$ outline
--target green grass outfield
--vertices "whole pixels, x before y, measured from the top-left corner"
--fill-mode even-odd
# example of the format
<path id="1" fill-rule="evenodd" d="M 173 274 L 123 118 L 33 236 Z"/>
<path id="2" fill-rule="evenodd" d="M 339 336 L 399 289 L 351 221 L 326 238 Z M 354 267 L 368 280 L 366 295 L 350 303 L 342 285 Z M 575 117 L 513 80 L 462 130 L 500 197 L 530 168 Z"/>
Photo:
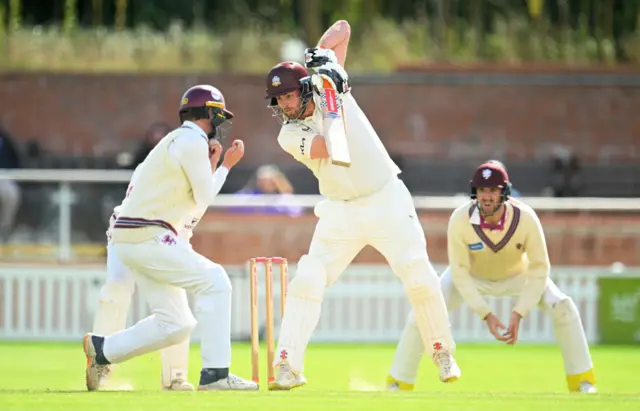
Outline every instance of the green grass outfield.
<path id="1" fill-rule="evenodd" d="M 84 386 L 84 356 L 79 340 L 77 344 L 17 343 L 0 343 L 0 411 L 25 410 L 34 411 L 55 410 L 166 411 L 171 410 L 190 411 L 214 409 L 218 411 L 265 410 L 329 411 L 334 410 L 417 410 L 424 411 L 499 410 L 561 411 L 584 410 L 640 410 L 640 347 L 593 347 L 592 351 L 600 394 L 594 395 L 567 393 L 559 348 L 555 346 L 535 346 L 522 344 L 512 347 L 497 344 L 481 345 L 460 344 L 456 357 L 464 373 L 456 384 L 445 385 L 438 381 L 436 368 L 428 361 L 423 361 L 415 393 L 384 393 L 384 382 L 395 347 L 391 345 L 342 345 L 312 344 L 307 353 L 306 374 L 308 385 L 290 392 L 269 392 L 263 387 L 260 392 L 190 392 L 176 393 L 160 391 L 160 357 L 154 353 L 118 366 L 111 381 L 122 390 L 87 393 Z M 232 372 L 250 379 L 250 349 L 246 343 L 234 343 Z M 197 385 L 200 361 L 198 348 L 195 344 L 192 349 L 190 381 Z M 263 350 L 261 360 L 261 378 L 265 378 L 265 356 Z"/>

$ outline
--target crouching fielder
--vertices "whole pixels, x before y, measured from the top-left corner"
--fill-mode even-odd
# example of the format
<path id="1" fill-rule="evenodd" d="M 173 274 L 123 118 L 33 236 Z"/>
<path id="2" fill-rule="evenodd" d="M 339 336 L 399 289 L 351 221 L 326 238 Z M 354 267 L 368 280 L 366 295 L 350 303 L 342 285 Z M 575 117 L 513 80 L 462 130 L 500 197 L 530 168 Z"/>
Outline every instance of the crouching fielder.
<path id="1" fill-rule="evenodd" d="M 484 320 L 490 332 L 499 340 L 511 345 L 516 344 L 521 319 L 536 305 L 552 318 L 557 339 L 562 352 L 569 391 L 575 392 L 596 392 L 592 361 L 578 310 L 573 300 L 559 289 L 549 277 L 550 264 L 542 226 L 534 210 L 523 204 L 509 198 L 511 185 L 506 170 L 501 165 L 494 163 L 484 163 L 476 170 L 471 181 L 471 195 L 472 201 L 456 209 L 451 215 L 448 228 L 448 256 L 450 265 L 441 276 L 441 287 L 449 311 L 456 309 L 464 301 Z M 412 390 L 414 385 L 421 357 L 424 351 L 421 337 L 411 312 L 399 342 L 387 381 L 389 390 Z M 509 326 L 505 327 L 492 311 L 482 295 L 503 296 L 517 296 L 518 300 L 511 314 Z M 507 330 L 501 334 L 499 329 Z"/>
<path id="2" fill-rule="evenodd" d="M 113 227 L 122 207 L 127 201 L 128 194 L 135 184 L 138 168 L 134 172 L 127 190 L 127 194 L 121 204 L 115 207 L 106 233 L 107 239 L 107 278 L 100 291 L 99 302 L 94 320 L 93 333 L 99 335 L 111 335 L 126 328 L 126 321 L 135 288 L 135 280 L 132 270 L 125 266 L 114 251 L 111 239 Z M 161 376 L 162 388 L 166 390 L 183 391 L 194 391 L 194 386 L 187 381 L 190 338 L 188 335 L 182 342 L 165 348 L 160 351 L 162 369 Z M 179 237 L 191 248 L 190 240 L 193 235 L 193 230 L 206 211 L 206 207 L 196 210 L 179 228 Z M 224 183 L 235 158 L 228 156 L 220 167 L 214 172 L 214 192 L 218 192 Z M 216 167 L 222 149 L 220 143 L 216 140 L 211 140 L 211 145 L 217 145 L 216 154 L 212 156 L 212 168 Z M 113 365 L 108 365 L 101 369 L 104 374 L 101 383 L 104 387 L 113 371 Z"/>
<path id="3" fill-rule="evenodd" d="M 220 187 L 212 172 L 212 157 L 220 154 L 220 145 L 213 140 L 218 139 L 223 126 L 233 118 L 220 91 L 208 84 L 191 87 L 183 96 L 178 110 L 182 126 L 163 137 L 140 166 L 127 198 L 113 226 L 112 235 L 113 250 L 126 266 L 131 268 L 140 291 L 150 307 L 152 314 L 131 327 L 111 335 L 85 334 L 83 347 L 87 359 L 86 380 L 88 390 L 93 391 L 99 388 L 105 367 L 154 351 L 183 343 L 197 324 L 188 303 L 186 292 L 194 293 L 196 300 L 196 316 L 200 325 L 202 368 L 198 390 L 257 390 L 257 384 L 242 379 L 230 373 L 231 355 L 230 331 L 231 313 L 231 285 L 227 274 L 221 266 L 197 253 L 178 234 L 178 229 L 191 219 L 196 211 L 206 209 L 212 202 Z M 244 154 L 244 144 L 239 140 L 225 153 L 225 160 L 234 158 L 234 165 Z"/>

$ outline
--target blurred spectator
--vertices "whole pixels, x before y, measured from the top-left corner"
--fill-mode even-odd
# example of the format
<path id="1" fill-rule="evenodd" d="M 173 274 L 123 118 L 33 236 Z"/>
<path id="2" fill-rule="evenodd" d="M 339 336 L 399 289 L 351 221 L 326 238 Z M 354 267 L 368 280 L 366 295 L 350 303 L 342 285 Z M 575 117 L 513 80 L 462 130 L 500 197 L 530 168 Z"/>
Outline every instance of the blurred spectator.
<path id="1" fill-rule="evenodd" d="M 581 171 L 581 165 L 578 157 L 573 154 L 564 152 L 560 152 L 555 154 L 552 160 L 551 180 L 551 189 L 554 197 L 580 197 L 583 186 Z"/>
<path id="2" fill-rule="evenodd" d="M 144 139 L 136 152 L 133 159 L 133 163 L 130 164 L 130 169 L 134 169 L 142 162 L 161 139 L 172 130 L 168 124 L 161 122 L 154 122 L 146 131 Z"/>
<path id="3" fill-rule="evenodd" d="M 266 195 L 275 195 L 277 196 L 273 204 L 263 207 L 235 207 L 231 211 L 242 213 L 269 213 L 286 214 L 292 216 L 300 216 L 303 212 L 303 207 L 287 205 L 280 205 L 286 201 L 289 204 L 294 201 L 293 192 L 293 187 L 284 173 L 275 165 L 265 165 L 258 168 L 255 174 L 245 186 L 242 190 L 238 191 L 239 199 L 243 195 L 249 196 Z"/>
<path id="4" fill-rule="evenodd" d="M 7 240 L 13 228 L 14 220 L 20 204 L 21 198 L 21 193 L 18 184 L 14 181 L 6 179 L 0 179 L 0 239 L 4 242 Z M 0 169 L 17 169 L 21 168 L 20 159 L 14 145 L 12 139 L 6 130 L 0 128 Z"/>

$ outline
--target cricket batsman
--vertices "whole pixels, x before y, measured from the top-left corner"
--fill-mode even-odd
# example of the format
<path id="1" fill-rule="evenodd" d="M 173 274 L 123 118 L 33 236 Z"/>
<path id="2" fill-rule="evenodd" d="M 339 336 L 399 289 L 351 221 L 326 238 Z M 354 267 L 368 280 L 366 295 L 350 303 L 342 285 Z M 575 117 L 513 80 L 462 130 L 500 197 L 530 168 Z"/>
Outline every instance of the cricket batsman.
<path id="1" fill-rule="evenodd" d="M 292 62 L 283 62 L 272 68 L 267 76 L 266 97 L 277 118 L 283 122 L 278 138 L 279 145 L 295 159 L 310 169 L 318 180 L 320 193 L 326 198 L 315 207 L 314 213 L 319 219 L 307 254 L 300 258 L 295 275 L 289 285 L 284 316 L 282 321 L 274 366 L 277 370 L 277 377 L 268 387 L 272 390 L 287 390 L 304 385 L 303 366 L 306 347 L 319 320 L 325 289 L 333 284 L 364 246 L 371 245 L 384 255 L 394 272 L 402 282 L 413 308 L 423 347 L 438 368 L 441 382 L 453 382 L 462 375 L 453 355 L 455 347 L 447 312 L 438 277 L 428 258 L 425 235 L 417 215 L 410 192 L 398 177 L 400 170 L 391 159 L 376 132 L 351 93 L 348 76 L 344 69 L 350 35 L 350 25 L 345 21 L 338 21 L 324 33 L 316 48 L 306 49 L 306 67 Z"/>
<path id="2" fill-rule="evenodd" d="M 114 251 L 111 236 L 113 228 L 123 206 L 127 201 L 128 194 L 136 184 L 136 178 L 140 165 L 133 174 L 122 203 L 114 208 L 106 234 L 107 238 L 107 278 L 100 291 L 99 303 L 94 320 L 93 333 L 100 335 L 110 335 L 125 329 L 127 316 L 135 288 L 135 279 L 131 270 L 125 266 Z M 181 343 L 164 348 L 160 352 L 162 366 L 161 381 L 163 390 L 180 391 L 194 391 L 194 386 L 187 381 L 190 337 L 186 337 Z M 221 166 L 216 169 L 222 153 L 222 147 L 218 139 L 210 139 L 209 143 L 211 151 L 211 167 L 215 170 L 213 177 L 214 193 L 218 193 L 222 187 L 230 170 L 241 158 L 242 152 L 238 150 L 229 153 L 224 159 Z M 208 207 L 197 207 L 192 215 L 188 216 L 181 224 L 178 235 L 186 244 L 190 244 L 194 229 L 206 211 Z M 103 368 L 105 374 L 101 381 L 104 386 L 112 372 L 113 366 L 108 365 Z"/>
<path id="3" fill-rule="evenodd" d="M 233 118 L 233 114 L 227 109 L 223 95 L 218 89 L 209 85 L 198 85 L 187 90 L 180 101 L 179 116 L 182 125 L 163 138 L 140 165 L 111 231 L 111 249 L 122 263 L 132 271 L 139 290 L 146 300 L 153 314 L 131 327 L 109 335 L 87 333 L 83 340 L 84 351 L 87 359 L 86 382 L 88 390 L 93 391 L 99 389 L 107 367 L 156 350 L 183 344 L 197 323 L 189 307 L 186 292 L 190 292 L 196 296 L 196 315 L 201 328 L 201 347 L 202 367 L 198 390 L 258 390 L 258 385 L 229 373 L 231 358 L 230 328 L 231 316 L 231 284 L 224 268 L 195 252 L 177 230 L 212 203 L 221 186 L 219 179 L 212 171 L 211 157 L 219 155 L 220 145 L 210 141 L 220 136 L 223 126 Z M 179 365 L 175 366 L 172 359 L 166 364 L 170 374 L 162 379 L 178 379 L 178 373 L 186 372 L 185 351 L 181 351 Z M 234 164 L 244 155 L 243 141 L 236 140 L 224 157 Z"/>
<path id="4" fill-rule="evenodd" d="M 470 183 L 471 201 L 453 211 L 449 221 L 447 236 L 449 266 L 442 275 L 440 284 L 449 310 L 456 310 L 464 301 L 484 321 L 491 334 L 499 341 L 513 346 L 517 341 L 521 319 L 537 306 L 553 319 L 556 337 L 561 349 L 568 388 L 572 392 L 596 392 L 593 365 L 579 312 L 572 298 L 561 291 L 549 277 L 550 263 L 542 225 L 533 209 L 522 203 L 510 198 L 511 185 L 506 169 L 498 162 L 492 161 L 480 165 L 474 173 Z M 410 313 L 395 354 L 387 381 L 387 389 L 392 390 L 413 390 L 420 361 L 424 350 L 414 313 Z M 483 295 L 502 296 L 517 296 L 507 328 L 491 310 Z"/>

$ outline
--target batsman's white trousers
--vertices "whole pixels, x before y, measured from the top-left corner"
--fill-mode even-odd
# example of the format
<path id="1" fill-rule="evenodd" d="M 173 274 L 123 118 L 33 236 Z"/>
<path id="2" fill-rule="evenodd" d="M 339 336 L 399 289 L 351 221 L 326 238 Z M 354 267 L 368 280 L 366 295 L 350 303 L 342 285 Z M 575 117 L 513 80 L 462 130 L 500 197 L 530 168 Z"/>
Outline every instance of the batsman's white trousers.
<path id="1" fill-rule="evenodd" d="M 334 283 L 359 252 L 367 245 L 373 246 L 384 256 L 404 286 L 407 296 L 415 310 L 421 337 L 429 351 L 437 341 L 452 352 L 454 345 L 444 299 L 441 292 L 437 275 L 428 258 L 425 235 L 416 212 L 411 194 L 401 180 L 394 178 L 378 191 L 367 197 L 349 201 L 325 200 L 316 206 L 315 213 L 319 220 L 307 255 L 302 256 L 297 265 L 297 270 L 289 286 L 274 366 L 282 359 L 287 359 L 294 370 L 302 371 L 304 353 L 309 340 L 319 320 L 323 295 L 326 288 Z"/>
<path id="2" fill-rule="evenodd" d="M 192 293 L 196 298 L 196 316 L 200 325 L 202 368 L 229 368 L 231 361 L 230 326 L 231 317 L 231 285 L 227 274 L 223 267 L 195 252 L 190 245 L 170 232 L 166 232 L 154 239 L 137 244 L 119 243 L 113 244 L 113 249 L 122 262 L 132 270 L 140 293 L 146 299 L 152 314 L 131 327 L 106 338 L 104 345 L 104 356 L 113 364 L 184 341 L 195 327 L 197 323 L 189 308 L 186 291 Z"/>
<path id="3" fill-rule="evenodd" d="M 122 330 L 126 327 L 126 321 L 135 287 L 135 280 L 133 272 L 124 264 L 113 250 L 113 246 L 110 242 L 107 246 L 107 278 L 100 291 L 100 298 L 94 320 L 93 332 L 98 335 L 107 336 Z M 177 379 L 187 380 L 190 338 L 186 337 L 181 343 L 169 346 L 161 350 L 162 380 L 163 387 L 170 387 L 172 382 Z"/>
<path id="4" fill-rule="evenodd" d="M 585 335 L 577 308 L 571 298 L 560 290 L 552 280 L 548 279 L 547 284 L 538 306 L 544 313 L 550 315 L 553 321 L 557 339 L 562 351 L 566 375 L 578 375 L 591 370 L 593 366 Z M 419 332 L 416 325 L 413 312 L 411 312 L 400 339 L 391 368 L 390 373 L 393 378 L 406 383 L 414 383 L 418 372 L 420 361 L 424 351 Z M 526 275 L 519 275 L 503 281 L 495 282 L 474 278 L 478 291 L 483 295 L 500 297 L 519 296 L 526 281 Z M 454 285 L 449 266 L 441 276 L 441 287 L 449 311 L 457 309 L 464 301 Z M 504 324 L 508 325 L 509 318 L 501 318 Z"/>

